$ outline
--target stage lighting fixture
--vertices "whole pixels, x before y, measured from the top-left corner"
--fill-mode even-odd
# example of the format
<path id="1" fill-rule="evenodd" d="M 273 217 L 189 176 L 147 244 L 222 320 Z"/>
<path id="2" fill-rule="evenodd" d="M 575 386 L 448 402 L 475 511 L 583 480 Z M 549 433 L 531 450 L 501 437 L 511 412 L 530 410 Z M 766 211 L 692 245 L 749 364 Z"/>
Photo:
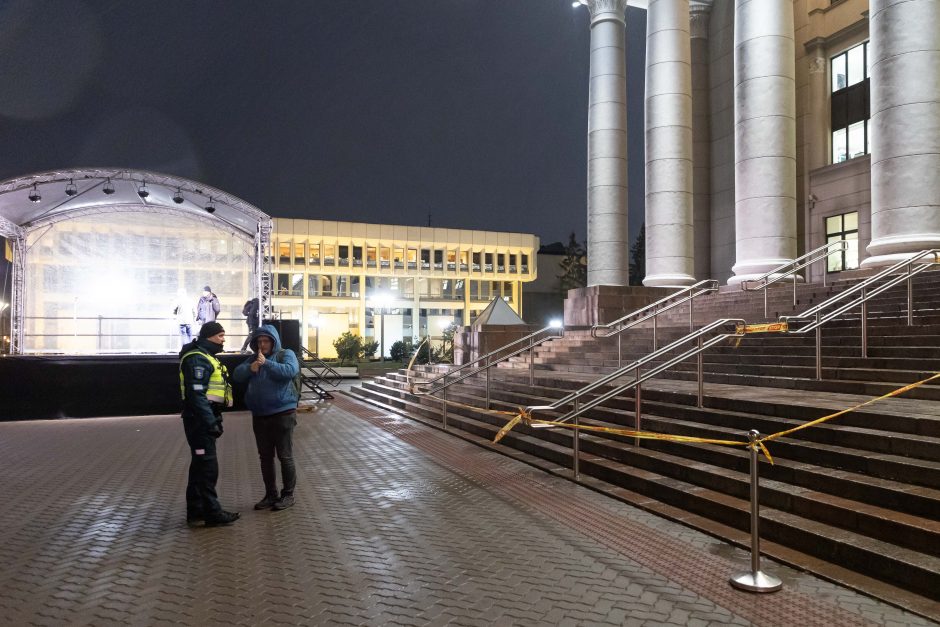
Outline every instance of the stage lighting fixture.
<path id="1" fill-rule="evenodd" d="M 146 182 L 143 182 L 139 187 L 137 193 L 139 197 L 143 198 L 147 198 L 149 195 L 149 191 L 146 186 Z"/>
<path id="2" fill-rule="evenodd" d="M 110 195 L 115 193 L 115 189 L 109 177 L 102 189 L 103 194 Z"/>
<path id="3" fill-rule="evenodd" d="M 179 187 L 174 195 L 173 200 L 176 204 L 180 204 L 184 202 L 184 198 L 181 194 L 181 190 Z"/>
<path id="4" fill-rule="evenodd" d="M 77 195 L 78 191 L 77 188 L 72 179 L 70 179 L 65 189 L 65 194 L 70 197 Z"/>
<path id="5" fill-rule="evenodd" d="M 33 185 L 32 191 L 29 193 L 28 198 L 31 202 L 36 203 L 40 202 L 42 197 L 39 191 L 36 182 Z"/>
<path id="6" fill-rule="evenodd" d="M 217 208 L 211 203 L 213 202 L 212 197 L 210 197 L 209 202 L 205 207 L 205 211 L 206 211 L 211 214 L 215 212 Z"/>

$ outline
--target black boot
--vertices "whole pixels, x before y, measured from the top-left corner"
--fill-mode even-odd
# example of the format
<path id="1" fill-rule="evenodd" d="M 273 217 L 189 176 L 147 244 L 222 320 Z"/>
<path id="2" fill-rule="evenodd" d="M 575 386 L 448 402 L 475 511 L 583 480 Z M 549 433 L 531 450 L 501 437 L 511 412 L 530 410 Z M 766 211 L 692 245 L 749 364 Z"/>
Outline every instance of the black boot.
<path id="1" fill-rule="evenodd" d="M 271 509 L 275 505 L 278 500 L 278 496 L 276 492 L 266 494 L 263 499 L 254 505 L 254 510 L 260 510 Z"/>
<path id="2" fill-rule="evenodd" d="M 222 526 L 230 524 L 234 522 L 240 518 L 240 514 L 236 512 L 221 511 L 207 516 L 206 515 L 205 526 L 208 527 Z"/>

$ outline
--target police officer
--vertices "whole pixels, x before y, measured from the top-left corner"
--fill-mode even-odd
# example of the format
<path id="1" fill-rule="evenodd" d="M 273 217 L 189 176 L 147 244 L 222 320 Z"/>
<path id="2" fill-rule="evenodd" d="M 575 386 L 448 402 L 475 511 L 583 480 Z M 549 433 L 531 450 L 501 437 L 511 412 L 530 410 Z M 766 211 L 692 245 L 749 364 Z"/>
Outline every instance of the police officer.
<path id="1" fill-rule="evenodd" d="M 211 320 L 202 326 L 197 340 L 186 345 L 180 352 L 180 389 L 183 401 L 182 419 L 186 437 L 191 453 L 188 483 L 186 492 L 187 512 L 187 524 L 192 527 L 203 521 L 207 527 L 231 524 L 240 517 L 238 513 L 224 511 L 218 501 L 216 490 L 218 475 L 218 465 L 215 440 L 222 435 L 222 409 L 232 406 L 232 391 L 225 368 L 215 356 L 223 347 L 226 332 L 220 323 Z"/>

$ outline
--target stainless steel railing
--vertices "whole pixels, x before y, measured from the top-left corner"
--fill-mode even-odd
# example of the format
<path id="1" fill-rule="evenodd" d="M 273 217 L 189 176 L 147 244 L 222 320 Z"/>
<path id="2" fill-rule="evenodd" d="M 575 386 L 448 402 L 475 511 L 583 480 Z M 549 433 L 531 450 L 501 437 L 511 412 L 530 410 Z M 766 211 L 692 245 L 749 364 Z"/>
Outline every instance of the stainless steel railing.
<path id="1" fill-rule="evenodd" d="M 792 283 L 793 305 L 797 305 L 797 282 L 801 277 L 797 273 L 801 270 L 810 266 L 817 261 L 826 260 L 832 254 L 843 252 L 848 249 L 848 242 L 844 239 L 824 245 L 774 269 L 755 279 L 741 281 L 741 288 L 745 291 L 762 291 L 764 303 L 764 318 L 768 318 L 768 287 L 787 278 L 791 278 Z M 823 287 L 827 284 L 827 273 L 823 271 Z"/>
<path id="2" fill-rule="evenodd" d="M 412 385 L 411 392 L 419 396 L 428 396 L 442 392 L 442 428 L 447 429 L 447 387 L 483 372 L 485 373 L 485 408 L 490 409 L 490 370 L 500 363 L 528 351 L 529 355 L 529 384 L 534 385 L 534 348 L 547 340 L 564 337 L 564 327 L 559 325 L 550 325 L 518 339 L 430 380 L 418 382 Z M 432 386 L 424 391 L 418 388 Z M 471 368 L 482 362 L 482 366 Z M 512 351 L 500 356 L 506 350 Z M 544 336 L 536 341 L 540 334 Z"/>
<path id="3" fill-rule="evenodd" d="M 821 326 L 856 307 L 861 307 L 861 349 L 862 357 L 868 357 L 867 326 L 867 302 L 891 288 L 906 281 L 907 285 L 907 326 L 913 325 L 913 296 L 912 277 L 931 268 L 931 264 L 940 263 L 940 249 L 933 249 L 920 252 L 885 269 L 873 276 L 838 293 L 830 298 L 798 315 L 779 317 L 779 321 L 787 323 L 788 334 L 804 334 L 815 330 L 816 379 L 822 380 L 821 351 Z M 798 324 L 803 321 L 810 321 L 807 324 L 793 328 L 794 323 Z"/>
<path id="4" fill-rule="evenodd" d="M 618 368 L 622 366 L 622 333 L 627 330 L 652 319 L 653 329 L 653 350 L 657 350 L 658 315 L 688 302 L 689 304 L 689 332 L 694 329 L 694 299 L 699 296 L 717 291 L 719 286 L 717 280 L 710 279 L 697 282 L 693 285 L 679 290 L 655 302 L 607 324 L 594 324 L 591 329 L 591 335 L 595 338 L 603 338 L 617 336 Z M 607 331 L 611 329 L 616 330 L 599 334 L 600 329 Z"/>
<path id="5" fill-rule="evenodd" d="M 641 383 L 691 357 L 697 357 L 697 380 L 698 384 L 697 407 L 703 407 L 703 372 L 701 354 L 709 348 L 729 338 L 739 336 L 738 328 L 746 322 L 742 319 L 721 319 L 710 323 L 667 345 L 547 405 L 525 407 L 525 412 L 530 415 L 536 412 L 556 412 L 571 404 L 571 409 L 551 422 L 557 424 L 573 420 L 576 426 L 584 413 L 635 387 L 635 430 L 641 430 L 642 402 Z M 579 474 L 579 430 L 574 428 L 572 466 L 576 479 Z M 618 385 L 586 401 L 585 397 L 596 392 L 619 378 L 632 373 L 634 378 L 626 384 Z M 653 366 L 644 373 L 640 369 L 678 350 L 684 351 Z M 552 428 L 552 424 L 534 426 L 534 428 Z"/>

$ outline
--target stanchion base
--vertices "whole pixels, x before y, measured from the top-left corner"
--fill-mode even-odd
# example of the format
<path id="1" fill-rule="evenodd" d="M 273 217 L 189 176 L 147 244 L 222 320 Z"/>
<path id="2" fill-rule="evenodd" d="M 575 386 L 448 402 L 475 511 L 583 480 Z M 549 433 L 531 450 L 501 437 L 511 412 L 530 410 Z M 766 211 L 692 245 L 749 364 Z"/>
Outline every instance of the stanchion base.
<path id="1" fill-rule="evenodd" d="M 766 593 L 779 591 L 782 587 L 781 580 L 772 575 L 767 574 L 760 571 L 755 572 L 750 571 L 734 575 L 729 581 L 732 586 L 739 589 L 752 592 Z"/>

